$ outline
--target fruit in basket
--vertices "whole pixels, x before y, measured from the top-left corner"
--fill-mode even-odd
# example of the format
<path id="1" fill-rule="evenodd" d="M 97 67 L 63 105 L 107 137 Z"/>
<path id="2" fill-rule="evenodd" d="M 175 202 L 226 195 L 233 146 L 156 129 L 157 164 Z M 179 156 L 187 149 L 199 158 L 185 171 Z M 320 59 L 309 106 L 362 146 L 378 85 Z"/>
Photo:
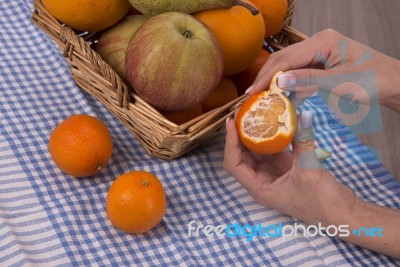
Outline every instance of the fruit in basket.
<path id="1" fill-rule="evenodd" d="M 259 10 L 262 15 L 264 19 L 265 25 L 265 38 L 277 34 L 281 29 L 288 10 L 288 0 L 250 0 Z"/>
<path id="2" fill-rule="evenodd" d="M 127 13 L 131 6 L 128 0 L 41 0 L 46 10 L 53 16 L 61 22 L 74 29 L 82 31 L 96 32 L 107 28 L 115 24 Z"/>
<path id="3" fill-rule="evenodd" d="M 137 94 L 143 99 L 158 109 L 169 111 L 180 111 L 189 109 L 201 103 L 216 87 L 222 75 L 223 67 L 223 57 L 219 46 L 212 33 L 199 21 L 190 15 L 177 12 L 168 12 L 150 18 L 140 26 L 131 39 L 126 52 L 126 75 L 127 79 Z"/>
<path id="4" fill-rule="evenodd" d="M 113 69 L 122 79 L 126 80 L 125 73 L 125 53 L 129 42 L 131 38 L 135 32 L 139 27 L 147 18 L 142 15 L 131 15 L 126 17 L 115 25 L 108 29 L 102 33 L 95 48 L 96 52 L 100 55 L 103 60 L 110 65 Z"/>
<path id="5" fill-rule="evenodd" d="M 235 84 L 236 87 L 239 95 L 240 95 L 244 94 L 247 89 L 252 85 L 262 67 L 265 63 L 269 57 L 270 53 L 264 49 L 262 49 L 259 55 L 248 68 L 238 73 L 231 76 L 230 77 Z"/>
<path id="6" fill-rule="evenodd" d="M 239 136 L 244 146 L 254 152 L 261 154 L 274 154 L 280 152 L 290 144 L 295 133 L 297 122 L 297 116 L 295 108 L 285 95 L 285 92 L 277 86 L 277 76 L 282 72 L 277 72 L 272 80 L 269 89 L 260 93 L 250 96 L 241 106 L 236 117 L 236 123 Z"/>
<path id="7" fill-rule="evenodd" d="M 133 7 L 139 11 L 143 14 L 147 15 L 152 16 L 163 13 L 170 12 L 179 12 L 186 13 L 190 14 L 198 11 L 212 9 L 221 8 L 228 9 L 234 6 L 243 6 L 248 9 L 251 13 L 256 14 L 259 12 L 256 8 L 241 0 L 195 0 L 197 1 L 189 0 L 162 0 L 158 1 L 138 0 L 129 0 Z"/>
<path id="8" fill-rule="evenodd" d="M 215 36 L 222 50 L 224 58 L 224 70 L 223 75 L 231 75 L 242 71 L 251 65 L 258 55 L 263 46 L 263 44 L 265 33 L 265 27 L 263 17 L 259 14 L 254 16 L 245 8 L 241 6 L 235 6 L 230 9 L 217 9 L 207 10 L 195 13 L 194 16 L 205 24 Z M 249 0 L 242 0 L 245 1 L 250 4 Z"/>
<path id="9" fill-rule="evenodd" d="M 194 107 L 187 110 L 179 111 L 164 111 L 160 110 L 159 112 L 166 118 L 170 121 L 178 125 L 185 123 L 203 114 L 203 109 L 201 104 L 199 104 L 195 106 Z"/>
<path id="10" fill-rule="evenodd" d="M 160 223 L 166 211 L 167 204 L 163 185 L 157 177 L 151 173 L 146 171 L 131 171 L 119 176 L 111 185 L 106 197 L 106 212 L 110 221 L 116 228 L 128 233 L 135 234 L 139 234 L 144 233 L 150 230 Z"/>
<path id="11" fill-rule="evenodd" d="M 232 80 L 226 77 L 223 77 L 220 81 L 216 89 L 202 102 L 203 112 L 205 113 L 216 108 L 223 106 L 228 103 L 232 101 L 238 97 L 238 95 L 236 87 Z"/>
<path id="12" fill-rule="evenodd" d="M 85 177 L 94 175 L 103 170 L 111 158 L 112 152 L 112 140 L 108 129 L 104 123 L 98 119 L 89 115 L 82 114 L 73 115 L 62 121 L 52 132 L 50 136 L 48 146 L 51 157 L 59 168 L 66 173 L 75 177 Z"/>

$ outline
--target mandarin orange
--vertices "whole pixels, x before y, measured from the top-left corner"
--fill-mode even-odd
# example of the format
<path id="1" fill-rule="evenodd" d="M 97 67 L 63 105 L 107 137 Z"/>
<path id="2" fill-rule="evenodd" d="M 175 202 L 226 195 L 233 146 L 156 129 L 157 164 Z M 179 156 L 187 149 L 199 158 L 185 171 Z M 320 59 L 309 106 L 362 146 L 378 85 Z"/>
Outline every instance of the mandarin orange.
<path id="1" fill-rule="evenodd" d="M 89 115 L 83 114 L 71 116 L 60 123 L 52 132 L 50 136 L 48 146 L 51 157 L 60 169 L 71 176 L 78 177 L 85 177 L 93 175 L 104 169 L 111 157 L 112 153 L 112 140 L 108 129 L 105 124 L 98 119 Z"/>
<path id="2" fill-rule="evenodd" d="M 159 179 L 151 173 L 146 171 L 131 171 L 119 176 L 111 185 L 107 194 L 106 201 L 106 211 L 109 219 L 116 228 L 128 233 L 135 234 L 139 234 L 147 232 L 160 223 L 166 211 L 167 206 L 164 188 Z"/>
<path id="3" fill-rule="evenodd" d="M 201 104 L 203 108 L 203 113 L 205 113 L 209 111 L 222 106 L 230 102 L 238 97 L 238 95 L 237 90 L 235 85 L 231 79 L 226 77 L 222 77 L 217 87 Z"/>
<path id="4" fill-rule="evenodd" d="M 178 125 L 185 123 L 199 116 L 203 113 L 203 109 L 201 104 L 198 104 L 192 108 L 182 111 L 165 111 L 159 110 L 160 113 L 166 118 L 170 121 Z"/>
<path id="5" fill-rule="evenodd" d="M 251 96 L 244 101 L 239 110 L 236 117 L 236 123 L 239 136 L 244 146 L 254 152 L 261 154 L 274 154 L 280 152 L 290 144 L 294 135 L 297 123 L 297 118 L 296 109 L 285 95 L 285 92 L 277 86 L 277 75 L 281 72 L 277 72 L 271 82 L 269 89 Z"/>
<path id="6" fill-rule="evenodd" d="M 253 62 L 250 67 L 238 73 L 231 76 L 230 77 L 234 83 L 237 89 L 238 93 L 238 95 L 240 95 L 244 94 L 247 89 L 252 85 L 256 78 L 259 72 L 269 57 L 270 53 L 264 49 L 262 49 L 259 54 L 258 56 Z"/>
<path id="7" fill-rule="evenodd" d="M 42 0 L 43 5 L 50 14 L 63 23 L 76 30 L 94 32 L 99 31 L 107 28 L 117 23 L 129 10 L 131 6 L 128 0 Z"/>
<path id="8" fill-rule="evenodd" d="M 259 10 L 264 20 L 265 26 L 265 38 L 277 34 L 281 30 L 284 20 L 286 17 L 288 9 L 288 0 L 250 0 Z"/>
<path id="9" fill-rule="evenodd" d="M 262 48 L 265 34 L 265 29 L 264 20 L 261 14 L 253 15 L 246 7 L 240 6 L 235 6 L 229 9 L 212 9 L 199 12 L 192 14 L 198 19 L 204 23 L 215 36 L 222 50 L 224 58 L 224 71 L 223 75 L 229 75 L 240 72 L 250 66 L 253 61 L 257 58 L 259 52 Z M 248 0 L 242 0 L 245 2 L 251 4 Z"/>

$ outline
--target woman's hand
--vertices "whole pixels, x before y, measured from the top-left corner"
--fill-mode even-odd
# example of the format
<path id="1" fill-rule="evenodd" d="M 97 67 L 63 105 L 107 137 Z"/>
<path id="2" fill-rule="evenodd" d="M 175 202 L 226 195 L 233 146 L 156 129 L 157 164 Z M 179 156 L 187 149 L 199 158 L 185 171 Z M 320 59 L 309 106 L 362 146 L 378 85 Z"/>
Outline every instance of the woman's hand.
<path id="1" fill-rule="evenodd" d="M 272 53 L 253 84 L 247 91 L 250 95 L 257 93 L 268 88 L 272 76 L 278 71 L 286 71 L 278 77 L 278 87 L 285 88 L 289 91 L 296 91 L 299 98 L 305 98 L 318 89 L 341 97 L 353 93 L 353 99 L 359 100 L 361 104 L 379 103 L 400 112 L 400 61 L 383 54 L 340 34 L 333 30 L 325 30 L 304 41 L 290 46 L 279 51 Z M 333 90 L 339 78 L 343 82 L 350 83 L 340 90 Z M 367 83 L 368 88 L 361 90 L 355 86 L 350 85 L 365 84 L 365 79 L 370 79 Z M 360 72 L 366 74 L 360 76 Z"/>
<path id="2" fill-rule="evenodd" d="M 337 181 L 321 164 L 316 157 L 312 124 L 312 113 L 306 111 L 299 115 L 297 130 L 292 144 L 293 152 L 285 151 L 275 155 L 263 155 L 255 154 L 243 147 L 240 141 L 235 124 L 234 119 L 227 119 L 227 125 L 226 142 L 224 156 L 224 168 L 245 187 L 257 203 L 280 211 L 301 220 L 310 225 L 316 225 L 320 224 L 324 227 L 331 225 L 347 225 L 350 231 L 354 230 L 380 228 L 381 236 L 355 235 L 350 232 L 348 236 L 339 237 L 346 241 L 393 257 L 400 258 L 400 247 L 398 243 L 400 236 L 398 229 L 400 222 L 400 211 L 368 203 L 355 196 L 351 190 Z"/>
<path id="3" fill-rule="evenodd" d="M 227 120 L 227 129 L 224 164 L 224 168 L 242 184 L 259 204 L 279 210 L 284 213 L 295 217 L 309 224 L 323 224 L 332 223 L 336 214 L 346 215 L 351 213 L 356 198 L 351 190 L 340 183 L 321 165 L 315 154 L 314 136 L 312 126 L 312 113 L 306 111 L 299 115 L 297 130 L 293 143 L 293 153 L 285 151 L 275 155 L 259 155 L 252 152 L 242 146 L 233 120 Z"/>

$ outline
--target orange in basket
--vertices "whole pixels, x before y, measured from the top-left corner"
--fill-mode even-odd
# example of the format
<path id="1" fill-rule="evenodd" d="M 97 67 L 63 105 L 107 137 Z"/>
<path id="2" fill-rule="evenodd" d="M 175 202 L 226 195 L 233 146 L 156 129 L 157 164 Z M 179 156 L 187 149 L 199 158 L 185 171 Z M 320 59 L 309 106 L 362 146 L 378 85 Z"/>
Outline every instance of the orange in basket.
<path id="1" fill-rule="evenodd" d="M 189 121 L 199 116 L 203 113 L 203 108 L 201 104 L 198 104 L 192 108 L 182 111 L 167 111 L 159 110 L 160 113 L 166 118 L 170 121 L 178 125 L 180 125 Z"/>
<path id="2" fill-rule="evenodd" d="M 230 77 L 235 84 L 236 87 L 239 95 L 243 95 L 248 88 L 252 85 L 256 78 L 259 72 L 268 59 L 270 54 L 271 53 L 264 49 L 263 48 L 258 56 L 249 67 L 241 72 L 238 73 L 231 76 Z"/>
<path id="3" fill-rule="evenodd" d="M 109 27 L 117 23 L 129 10 L 131 6 L 128 0 L 42 0 L 42 2 L 47 11 L 57 19 L 68 26 L 77 30 L 93 32 L 99 31 Z"/>
<path id="4" fill-rule="evenodd" d="M 235 85 L 231 79 L 226 77 L 222 77 L 219 83 L 216 88 L 201 104 L 203 108 L 203 113 L 205 113 L 216 108 L 221 107 L 230 102 L 238 97 L 238 93 Z"/>
<path id="5" fill-rule="evenodd" d="M 212 9 L 194 13 L 194 16 L 205 24 L 215 36 L 222 50 L 224 58 L 224 75 L 229 75 L 240 72 L 250 66 L 257 57 L 262 48 L 265 34 L 265 27 L 263 18 L 260 13 L 256 15 L 254 15 L 246 8 L 242 6 L 234 6 L 229 9 Z M 247 0 L 243 0 L 243 1 L 252 4 Z"/>
<path id="6" fill-rule="evenodd" d="M 292 139 L 296 130 L 297 120 L 296 110 L 285 95 L 284 91 L 277 86 L 277 76 L 279 72 L 273 78 L 268 90 L 251 96 L 245 101 L 238 111 L 236 119 L 236 123 L 239 136 L 243 144 L 252 151 L 261 154 L 274 154 L 281 151 L 288 146 Z"/>
<path id="7" fill-rule="evenodd" d="M 277 34 L 281 30 L 283 23 L 288 11 L 288 0 L 250 0 L 259 10 L 262 15 L 264 19 L 265 25 L 265 36 L 266 38 L 273 35 Z"/>
<path id="8" fill-rule="evenodd" d="M 164 189 L 157 177 L 150 173 L 145 171 L 133 171 L 124 174 L 116 179 L 112 184 L 108 192 L 106 199 L 106 211 L 109 219 L 115 227 L 127 233 L 138 234 L 147 232 L 161 222 L 166 210 L 166 201 Z"/>

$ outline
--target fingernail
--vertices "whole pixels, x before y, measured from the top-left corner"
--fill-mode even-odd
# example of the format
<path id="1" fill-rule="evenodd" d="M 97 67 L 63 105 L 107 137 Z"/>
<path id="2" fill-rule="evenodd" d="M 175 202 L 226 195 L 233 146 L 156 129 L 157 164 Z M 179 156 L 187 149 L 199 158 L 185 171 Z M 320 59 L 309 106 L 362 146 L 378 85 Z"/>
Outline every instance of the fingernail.
<path id="1" fill-rule="evenodd" d="M 226 126 L 227 128 L 230 118 L 231 117 L 227 117 L 226 120 Z"/>
<path id="2" fill-rule="evenodd" d="M 245 92 L 245 94 L 247 94 L 251 92 L 251 91 L 254 87 L 254 85 L 251 85 Z"/>
<path id="3" fill-rule="evenodd" d="M 312 111 L 303 111 L 300 116 L 300 124 L 302 129 L 307 129 L 311 127 L 312 127 L 312 123 L 314 112 Z"/>
<path id="4" fill-rule="evenodd" d="M 287 88 L 287 91 L 289 91 L 292 89 L 294 89 L 294 87 L 296 84 L 296 79 L 294 75 L 289 73 L 283 73 L 279 75 L 278 75 L 277 79 L 278 85 L 278 87 L 283 88 Z"/>

